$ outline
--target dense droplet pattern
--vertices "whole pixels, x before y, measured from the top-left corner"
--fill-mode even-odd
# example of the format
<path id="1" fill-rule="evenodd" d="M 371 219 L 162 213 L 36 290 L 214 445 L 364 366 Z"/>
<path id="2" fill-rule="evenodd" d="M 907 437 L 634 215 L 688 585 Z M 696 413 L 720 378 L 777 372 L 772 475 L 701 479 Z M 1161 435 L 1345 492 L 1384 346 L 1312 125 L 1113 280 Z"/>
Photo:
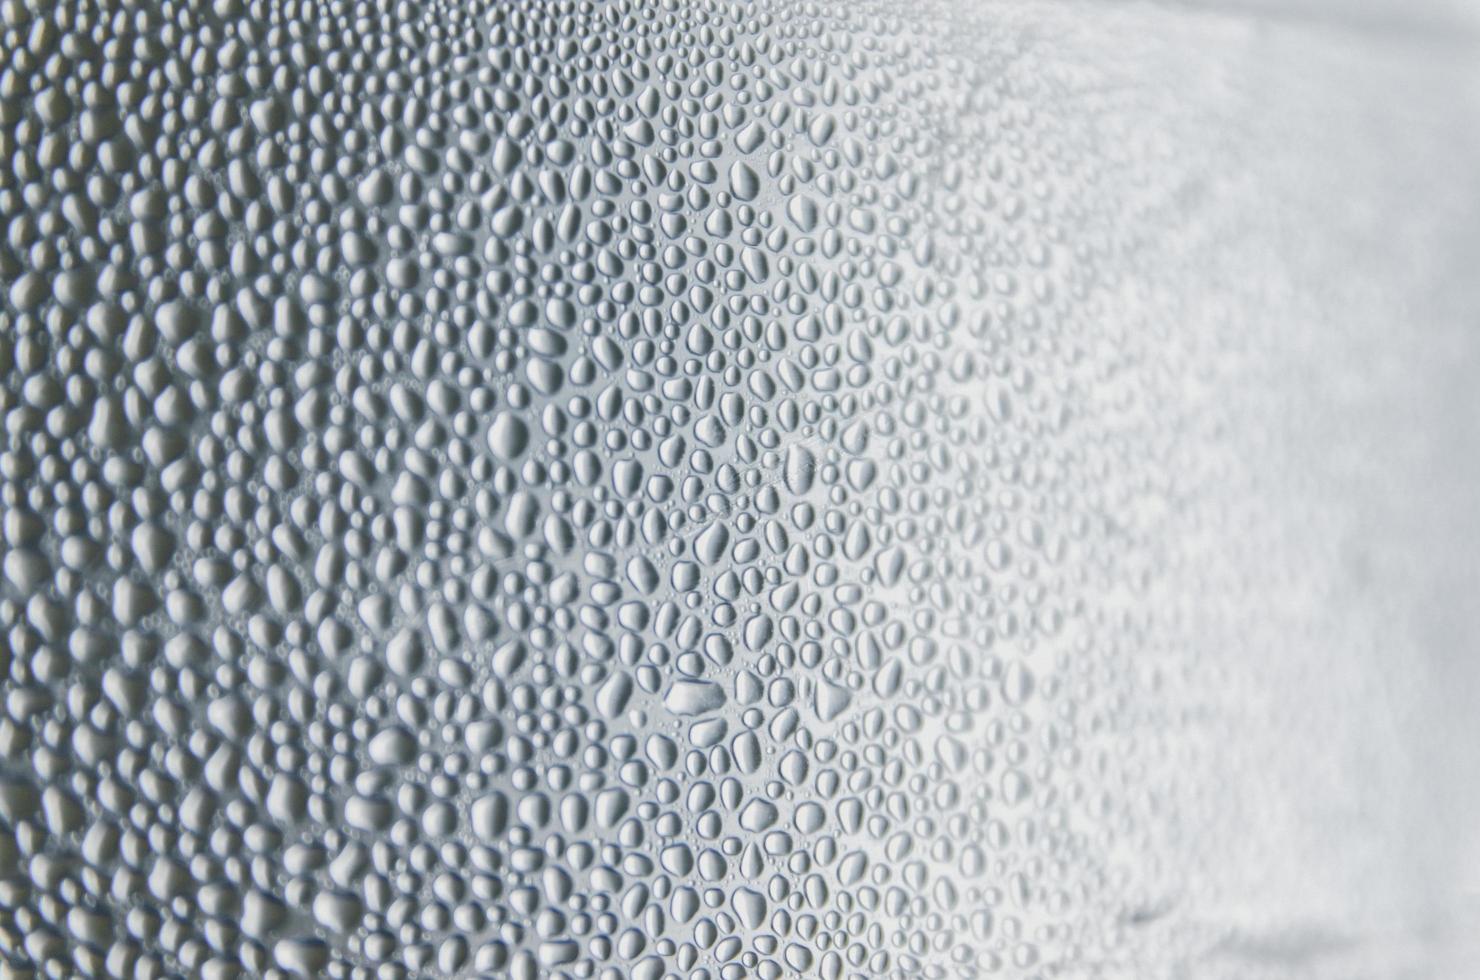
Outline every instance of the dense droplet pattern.
<path id="1" fill-rule="evenodd" d="M 1140 183 L 1160 151 L 1135 110 L 1184 128 L 1177 174 L 1236 170 L 1198 157 L 1200 122 L 1155 98 L 1121 108 L 1114 74 L 1040 48 L 1032 17 L 875 4 L 306 0 L 26 4 L 0 3 L 0 326 L 3 597 L 0 601 L 0 956 L 46 975 L 189 977 L 1146 977 L 1230 940 L 1217 925 L 1171 914 L 1195 872 L 1189 841 L 1222 817 L 1220 798 L 1177 793 L 1178 752 L 1215 759 L 1195 729 L 1220 659 L 1185 653 L 1215 617 L 1270 596 L 1240 562 L 1200 548 L 1224 523 L 1260 520 L 1225 503 L 1261 499 L 1236 446 L 1187 456 L 1232 419 L 1254 432 L 1285 406 L 1185 395 L 1255 378 L 1206 354 L 1258 358 L 1265 329 L 1230 338 L 1222 309 L 1192 310 L 1177 277 L 1243 230 L 1240 191 Z M 1221 194 L 1214 223 L 1151 240 L 1161 216 L 1198 193 Z M 1192 583 L 1235 598 L 1213 607 L 1190 600 Z"/>

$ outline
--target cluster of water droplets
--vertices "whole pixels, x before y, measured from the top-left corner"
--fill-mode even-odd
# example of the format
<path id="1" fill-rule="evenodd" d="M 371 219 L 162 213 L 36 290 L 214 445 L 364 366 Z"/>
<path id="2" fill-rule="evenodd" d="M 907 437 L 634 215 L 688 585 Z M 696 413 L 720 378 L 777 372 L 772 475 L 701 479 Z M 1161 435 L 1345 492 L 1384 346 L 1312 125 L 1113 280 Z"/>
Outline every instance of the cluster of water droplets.
<path id="1" fill-rule="evenodd" d="M 1113 231 L 1133 201 L 1102 201 L 1096 181 L 1123 161 L 1061 118 L 1020 34 L 954 37 L 881 5 L 331 0 L 20 4 L 0 4 L 0 281 L 0 506 L 3 510 L 0 695 L 0 951 L 50 976 L 613 977 L 1034 976 L 1105 955 L 1164 909 L 1150 836 L 1163 802 L 1136 755 L 1158 744 L 1125 692 L 1144 683 L 1116 666 L 1153 631 L 1119 596 L 1139 585 L 1136 528 L 1112 519 L 1155 490 L 1117 473 L 1153 416 L 1130 378 L 1154 336 L 1139 340 L 1090 328 L 1123 291 L 1104 259 L 1138 249 Z M 1157 380 L 1177 375 L 1176 344 L 1157 353 Z"/>

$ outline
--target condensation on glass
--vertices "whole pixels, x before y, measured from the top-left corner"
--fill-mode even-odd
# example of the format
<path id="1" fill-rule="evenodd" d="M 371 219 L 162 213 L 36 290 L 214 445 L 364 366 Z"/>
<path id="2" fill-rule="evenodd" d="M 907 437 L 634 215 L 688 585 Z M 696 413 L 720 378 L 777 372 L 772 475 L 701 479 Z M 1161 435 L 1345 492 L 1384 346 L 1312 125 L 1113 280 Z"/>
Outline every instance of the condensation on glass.
<path id="1" fill-rule="evenodd" d="M 0 24 L 0 974 L 25 977 L 1083 978 L 1395 980 L 1473 976 L 1480 852 L 1475 846 L 1480 332 L 1480 75 L 1472 17 L 1442 5 L 1171 5 L 255 0 L 4 3 Z"/>

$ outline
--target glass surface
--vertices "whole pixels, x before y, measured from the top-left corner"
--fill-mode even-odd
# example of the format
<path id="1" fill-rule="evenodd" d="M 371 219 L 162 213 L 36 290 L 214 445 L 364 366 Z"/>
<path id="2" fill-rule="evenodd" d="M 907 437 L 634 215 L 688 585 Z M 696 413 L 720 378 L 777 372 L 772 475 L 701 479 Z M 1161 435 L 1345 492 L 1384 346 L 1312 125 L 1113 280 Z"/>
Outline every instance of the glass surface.
<path id="1" fill-rule="evenodd" d="M 1477 975 L 1477 641 L 1480 637 L 1480 74 L 1473 9 L 1459 4 L 710 3 L 319 0 L 30 4 L 7 0 L 0 21 L 0 975 L 157 977 L 986 978 L 1105 980 L 1447 980 Z"/>

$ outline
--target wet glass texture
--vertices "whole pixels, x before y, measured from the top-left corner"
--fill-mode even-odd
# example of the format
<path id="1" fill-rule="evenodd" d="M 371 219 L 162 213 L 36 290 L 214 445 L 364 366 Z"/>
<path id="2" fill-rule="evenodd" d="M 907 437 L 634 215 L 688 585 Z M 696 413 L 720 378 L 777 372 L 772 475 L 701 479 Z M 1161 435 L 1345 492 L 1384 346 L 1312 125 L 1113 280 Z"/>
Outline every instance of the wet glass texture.
<path id="1" fill-rule="evenodd" d="M 681 2 L 675 0 L 0 0 L 0 976 L 267 978 L 1250 980 L 1448 980 L 1479 975 L 1480 576 L 1480 53 L 1473 10 L 1449 3 Z"/>

